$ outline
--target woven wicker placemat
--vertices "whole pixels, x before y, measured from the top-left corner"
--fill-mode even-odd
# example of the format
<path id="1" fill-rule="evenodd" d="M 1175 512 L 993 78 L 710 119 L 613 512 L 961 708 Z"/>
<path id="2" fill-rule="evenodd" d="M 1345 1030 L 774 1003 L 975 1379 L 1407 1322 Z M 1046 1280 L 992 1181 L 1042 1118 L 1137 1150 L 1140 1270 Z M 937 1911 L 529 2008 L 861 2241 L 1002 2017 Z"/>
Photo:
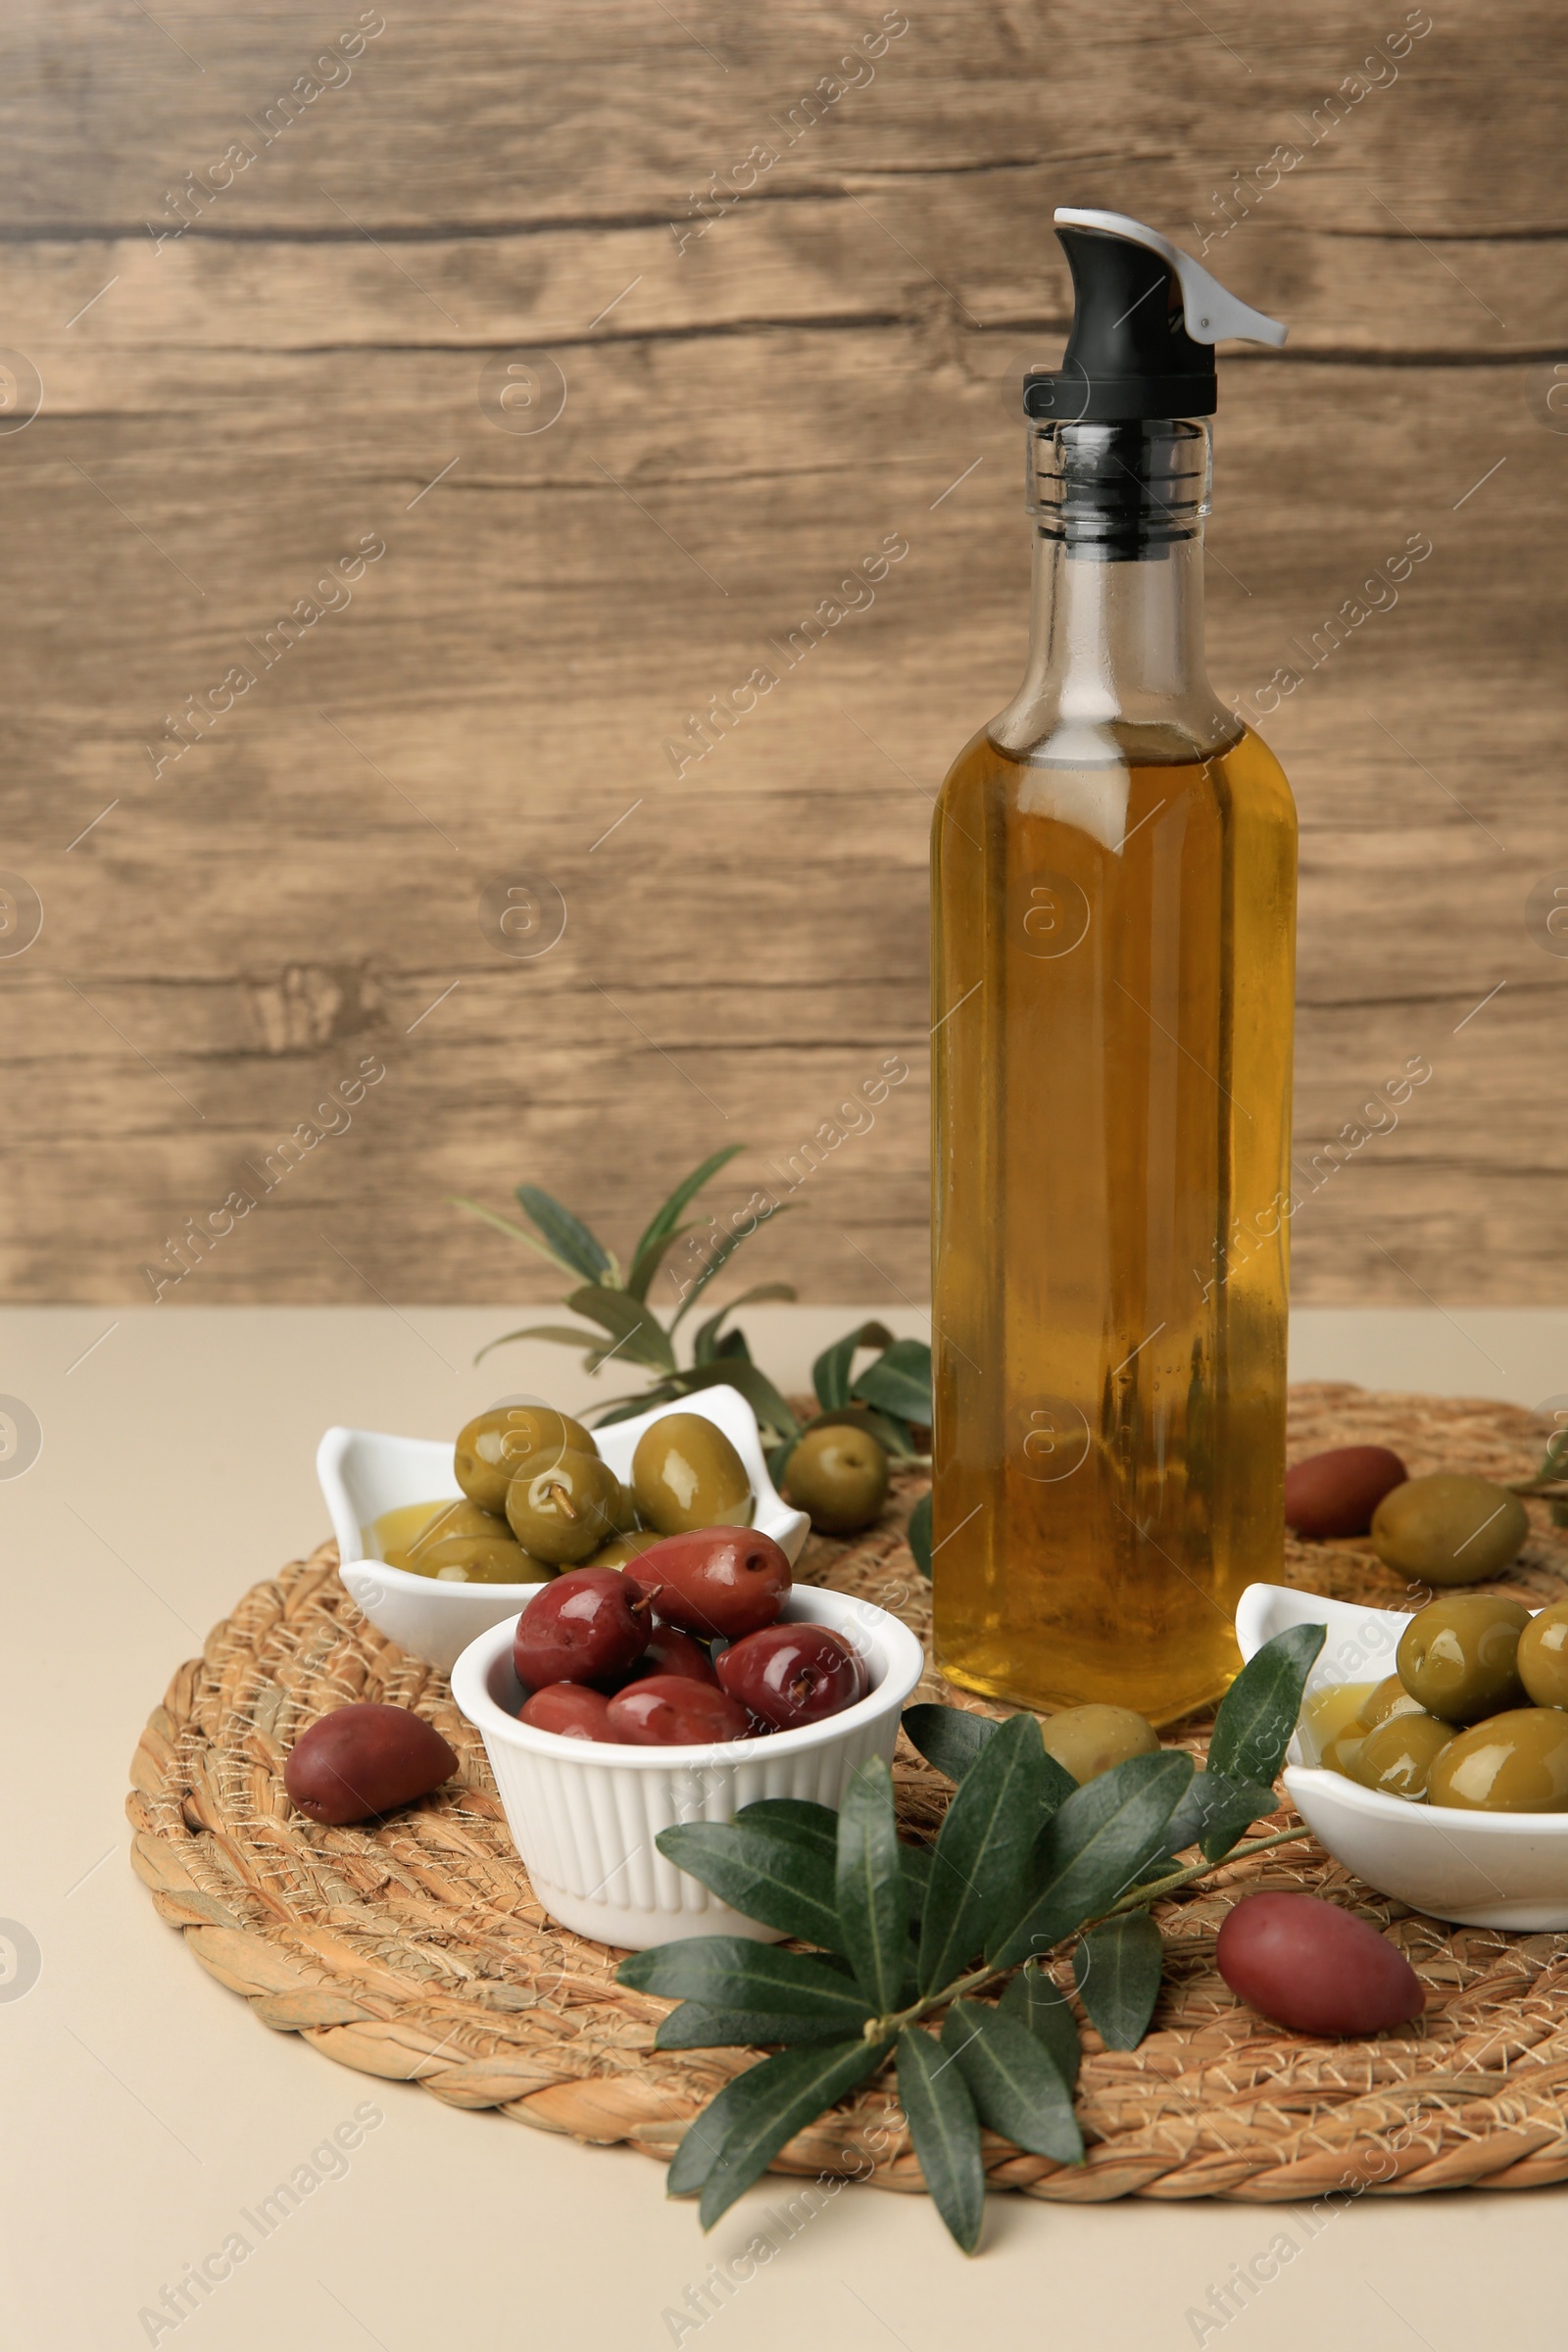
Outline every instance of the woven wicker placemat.
<path id="1" fill-rule="evenodd" d="M 753 2056 L 749 2052 L 656 2053 L 652 2037 L 667 2005 L 615 1985 L 616 1953 L 558 1928 L 543 1915 L 510 1840 L 478 1736 L 456 1711 L 445 1680 L 381 1640 L 346 1596 L 330 1544 L 247 1592 L 172 1683 L 132 1764 L 133 1865 L 195 1957 L 273 2029 L 298 2032 L 338 2062 L 545 2129 L 668 2158 L 694 2112 Z M 1136 2053 L 1107 2053 L 1085 2024 L 1080 2112 L 1090 2149 L 1086 2165 L 1064 2169 L 986 2135 L 990 2183 L 1059 2201 L 1218 2195 L 1261 2201 L 1460 2186 L 1524 2187 L 1568 2178 L 1568 1937 L 1448 1928 L 1372 1893 L 1308 1841 L 1235 1867 L 1222 1884 L 1161 1907 L 1171 1957 L 1155 2027 Z M 1417 1969 L 1430 1996 L 1419 2026 L 1400 2036 L 1343 2044 L 1293 2037 L 1238 2004 L 1214 1971 L 1214 1934 L 1237 1892 L 1301 1886 L 1346 1902 L 1387 1929 Z M 330 1830 L 293 1814 L 280 1776 L 291 1741 L 320 1712 L 357 1697 L 416 1707 L 438 1727 L 463 1758 L 458 1781 L 382 1824 Z M 1446 1465 L 1521 1477 L 1540 1462 L 1544 1430 L 1518 1407 L 1313 1385 L 1292 1393 L 1292 1457 L 1340 1442 L 1388 1442 L 1415 1472 Z M 924 2188 L 888 2078 L 792 2141 L 774 2169 L 810 2175 L 851 2173 L 896 2190 Z M 850 1545 L 812 1540 L 799 1573 L 893 1608 L 926 1636 L 929 1595 L 900 1532 L 920 1483 L 903 1479 L 881 1526 Z M 1291 1544 L 1288 1578 L 1307 1590 L 1397 1605 L 1405 1590 L 1360 1544 Z M 1506 1585 L 1539 1603 L 1568 1588 L 1568 1538 L 1533 1503 L 1533 1537 Z M 949 1788 L 902 1742 L 896 1773 L 905 1827 L 930 1835 Z M 955 1697 L 931 1677 L 922 1694 Z"/>

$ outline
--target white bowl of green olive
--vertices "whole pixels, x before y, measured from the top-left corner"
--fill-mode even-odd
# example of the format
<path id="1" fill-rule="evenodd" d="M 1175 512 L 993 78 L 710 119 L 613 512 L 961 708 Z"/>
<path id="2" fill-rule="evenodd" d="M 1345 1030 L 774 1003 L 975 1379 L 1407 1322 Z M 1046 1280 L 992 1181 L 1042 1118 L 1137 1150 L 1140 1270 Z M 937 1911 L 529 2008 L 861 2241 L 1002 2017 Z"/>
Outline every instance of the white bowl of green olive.
<path id="1" fill-rule="evenodd" d="M 318 1448 L 317 1472 L 339 1547 L 341 1581 L 372 1626 L 397 1645 L 446 1674 L 477 1636 L 517 1615 L 538 1586 L 569 1564 L 619 1564 L 671 1528 L 635 1529 L 630 1490 L 640 1440 L 661 1422 L 689 1427 L 696 1471 L 671 1437 L 665 1473 L 681 1491 L 668 1498 L 676 1515 L 704 1509 L 704 1476 L 712 1480 L 715 1517 L 756 1527 L 780 1544 L 793 1564 L 805 1542 L 809 1520 L 782 1500 L 769 1478 L 755 1412 L 736 1389 L 716 1385 L 590 1434 L 570 1417 L 528 1406 L 498 1408 L 461 1433 L 469 1442 L 461 1481 L 454 1444 L 338 1427 L 326 1431 Z M 609 1480 L 594 1469 L 587 1494 L 573 1494 L 570 1470 L 587 1438 Z M 536 1517 L 528 1519 L 526 1497 L 512 1496 L 512 1523 L 502 1513 L 516 1469 L 531 1467 Z M 546 1460 L 517 1451 L 542 1432 L 528 1417 L 559 1428 Z M 520 1526 L 558 1557 L 526 1552 L 516 1535 Z M 573 1519 L 604 1540 L 582 1550 Z M 706 1446 L 692 1419 L 715 1433 Z M 484 1429 L 510 1415 L 513 1427 Z"/>
<path id="2" fill-rule="evenodd" d="M 1326 1640 L 1312 1669 L 1283 1778 L 1291 1801 L 1326 1850 L 1370 1886 L 1430 1916 L 1459 1924 L 1517 1932 L 1568 1931 L 1568 1712 L 1549 1753 L 1509 1746 L 1563 1705 L 1540 1703 L 1541 1683 L 1487 1700 L 1485 1714 L 1456 1706 L 1452 1740 L 1427 1760 L 1419 1793 L 1400 1795 L 1363 1785 L 1324 1760 L 1342 1734 L 1351 1739 L 1377 1691 L 1396 1676 L 1408 1688 L 1411 1650 L 1399 1646 L 1413 1616 L 1268 1585 L 1252 1585 L 1242 1595 L 1235 1626 L 1244 1660 L 1284 1630 L 1302 1624 L 1325 1624 Z M 1513 1638 L 1522 1656 L 1532 1638 L 1533 1614 L 1500 1594 L 1443 1593 L 1431 1608 L 1478 1603 L 1513 1620 Z M 1509 1770 L 1519 1776 L 1513 1801 L 1521 1794 L 1544 1809 L 1491 1809 Z M 1540 1615 L 1533 1637 L 1538 1651 L 1568 1613 L 1561 1605 Z M 1397 1731 L 1400 1722 L 1431 1722 L 1428 1712 L 1398 1718 L 1397 1691 L 1394 1715 L 1376 1717 L 1372 1736 Z M 1462 1741 L 1470 1792 L 1452 1790 Z M 1448 1784 L 1447 1802 L 1419 1801 L 1441 1783 Z M 1452 1672 L 1464 1671 L 1463 1642 L 1454 1642 Z M 1556 1645 L 1568 1660 L 1568 1641 Z"/>

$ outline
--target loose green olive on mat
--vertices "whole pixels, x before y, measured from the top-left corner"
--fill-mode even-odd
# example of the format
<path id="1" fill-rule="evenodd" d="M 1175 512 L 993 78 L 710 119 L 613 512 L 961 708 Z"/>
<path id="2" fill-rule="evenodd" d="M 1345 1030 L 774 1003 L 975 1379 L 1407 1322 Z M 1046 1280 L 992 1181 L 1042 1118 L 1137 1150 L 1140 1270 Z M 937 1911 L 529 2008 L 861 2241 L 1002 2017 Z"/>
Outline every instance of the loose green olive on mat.
<path id="1" fill-rule="evenodd" d="M 632 1462 L 631 1490 L 643 1523 L 665 1537 L 717 1525 L 747 1525 L 753 1516 L 753 1494 L 747 1470 L 729 1438 L 710 1420 L 693 1412 L 662 1415 L 638 1440 Z"/>
<path id="2" fill-rule="evenodd" d="M 1413 1616 L 1398 1642 L 1396 1660 L 1399 1680 L 1426 1711 L 1453 1725 L 1468 1725 L 1519 1705 L 1526 1694 L 1517 1670 L 1517 1647 L 1530 1614 L 1520 1603 L 1496 1594 L 1456 1593 L 1432 1602 Z"/>
<path id="3" fill-rule="evenodd" d="M 615 1522 L 621 1489 L 608 1465 L 597 1455 L 570 1448 L 562 1451 L 549 1447 L 523 1460 L 510 1482 L 506 1496 L 506 1516 L 520 1545 L 536 1557 L 562 1565 L 579 1565 L 620 1532 Z"/>
<path id="4" fill-rule="evenodd" d="M 1455 1738 L 1454 1726 L 1419 1710 L 1390 1715 L 1371 1729 L 1360 1742 L 1348 1776 L 1370 1790 L 1413 1800 L 1420 1800 L 1427 1792 L 1429 1777 L 1438 1758 Z"/>
<path id="5" fill-rule="evenodd" d="M 454 1452 L 454 1469 L 458 1484 L 467 1497 L 495 1515 L 505 1512 L 507 1487 L 524 1460 L 541 1452 L 570 1448 L 592 1455 L 596 1450 L 594 1437 L 581 1423 L 549 1407 L 502 1406 L 485 1411 L 466 1423 L 457 1438 Z"/>
<path id="6" fill-rule="evenodd" d="M 1528 1515 L 1521 1498 L 1488 1480 L 1467 1474 L 1439 1473 L 1408 1480 L 1393 1489 L 1378 1505 L 1371 1519 L 1372 1544 L 1382 1562 L 1413 1580 L 1440 1586 L 1469 1585 L 1498 1575 L 1517 1555 L 1529 1533 Z"/>
<path id="7" fill-rule="evenodd" d="M 1521 1635 L 1517 1656 L 1518 1671 L 1527 1695 L 1537 1706 L 1568 1708 L 1568 1601 L 1560 1601 L 1537 1612 Z"/>
<path id="8" fill-rule="evenodd" d="M 1433 1764 L 1428 1785 L 1428 1800 L 1433 1806 L 1499 1812 L 1529 1813 L 1568 1811 L 1568 1713 L 1552 1708 L 1526 1708 L 1502 1712 L 1455 1736 Z"/>
<path id="9" fill-rule="evenodd" d="M 523 1550 L 505 1520 L 466 1499 L 441 1505 L 408 1545 L 388 1545 L 383 1554 L 388 1565 L 440 1581 L 466 1583 L 523 1584 L 547 1581 L 556 1570 Z"/>
<path id="10" fill-rule="evenodd" d="M 1102 1703 L 1092 1703 L 1058 1711 L 1042 1721 L 1043 1741 L 1048 1753 L 1081 1784 L 1101 1776 L 1131 1757 L 1155 1751 L 1160 1744 L 1156 1731 L 1139 1714 L 1130 1709 Z"/>
<path id="11" fill-rule="evenodd" d="M 1424 1712 L 1421 1701 L 1408 1692 L 1396 1672 L 1379 1684 L 1364 1703 L 1361 1710 L 1361 1722 L 1368 1731 L 1394 1716 L 1414 1712 Z"/>
<path id="12" fill-rule="evenodd" d="M 284 1765 L 284 1787 L 295 1808 L 319 1824 L 338 1826 L 367 1819 L 411 1802 L 441 1785 L 460 1768 L 457 1754 L 436 1729 L 410 1709 L 374 1702 L 350 1702 L 318 1719 L 296 1740 Z"/>
<path id="13" fill-rule="evenodd" d="M 869 1432 L 844 1423 L 816 1429 L 808 1428 L 790 1453 L 784 1477 L 784 1498 L 794 1507 L 807 1512 L 816 1532 L 840 1537 L 861 1531 L 877 1518 L 885 1502 L 889 1482 L 889 1461 L 885 1449 Z"/>

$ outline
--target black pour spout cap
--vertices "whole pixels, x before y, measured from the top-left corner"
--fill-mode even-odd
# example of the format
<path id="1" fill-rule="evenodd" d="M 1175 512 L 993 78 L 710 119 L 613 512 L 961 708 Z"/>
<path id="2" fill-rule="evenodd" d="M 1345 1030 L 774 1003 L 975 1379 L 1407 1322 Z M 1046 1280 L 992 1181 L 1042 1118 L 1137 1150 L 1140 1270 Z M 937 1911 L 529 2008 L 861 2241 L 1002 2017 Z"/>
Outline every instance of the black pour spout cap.
<path id="1" fill-rule="evenodd" d="M 1108 212 L 1057 208 L 1054 220 L 1073 276 L 1076 311 L 1060 368 L 1029 371 L 1024 383 L 1024 412 L 1039 420 L 1118 422 L 1211 416 L 1217 405 L 1214 345 L 1224 336 L 1280 346 L 1289 330 L 1231 295 L 1199 263 L 1153 230 L 1126 216 Z"/>

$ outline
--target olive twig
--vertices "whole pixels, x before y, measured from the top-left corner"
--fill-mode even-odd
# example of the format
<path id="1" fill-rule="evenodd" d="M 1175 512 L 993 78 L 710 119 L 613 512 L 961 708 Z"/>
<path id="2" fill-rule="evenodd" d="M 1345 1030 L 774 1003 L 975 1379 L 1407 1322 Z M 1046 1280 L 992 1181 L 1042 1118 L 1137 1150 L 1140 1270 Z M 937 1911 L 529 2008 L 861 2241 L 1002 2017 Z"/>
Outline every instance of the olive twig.
<path id="1" fill-rule="evenodd" d="M 546 1496 L 554 1497 L 556 1506 L 568 1521 L 575 1521 L 579 1515 L 572 1504 L 569 1488 L 558 1481 L 548 1481 L 541 1490 Z"/>

